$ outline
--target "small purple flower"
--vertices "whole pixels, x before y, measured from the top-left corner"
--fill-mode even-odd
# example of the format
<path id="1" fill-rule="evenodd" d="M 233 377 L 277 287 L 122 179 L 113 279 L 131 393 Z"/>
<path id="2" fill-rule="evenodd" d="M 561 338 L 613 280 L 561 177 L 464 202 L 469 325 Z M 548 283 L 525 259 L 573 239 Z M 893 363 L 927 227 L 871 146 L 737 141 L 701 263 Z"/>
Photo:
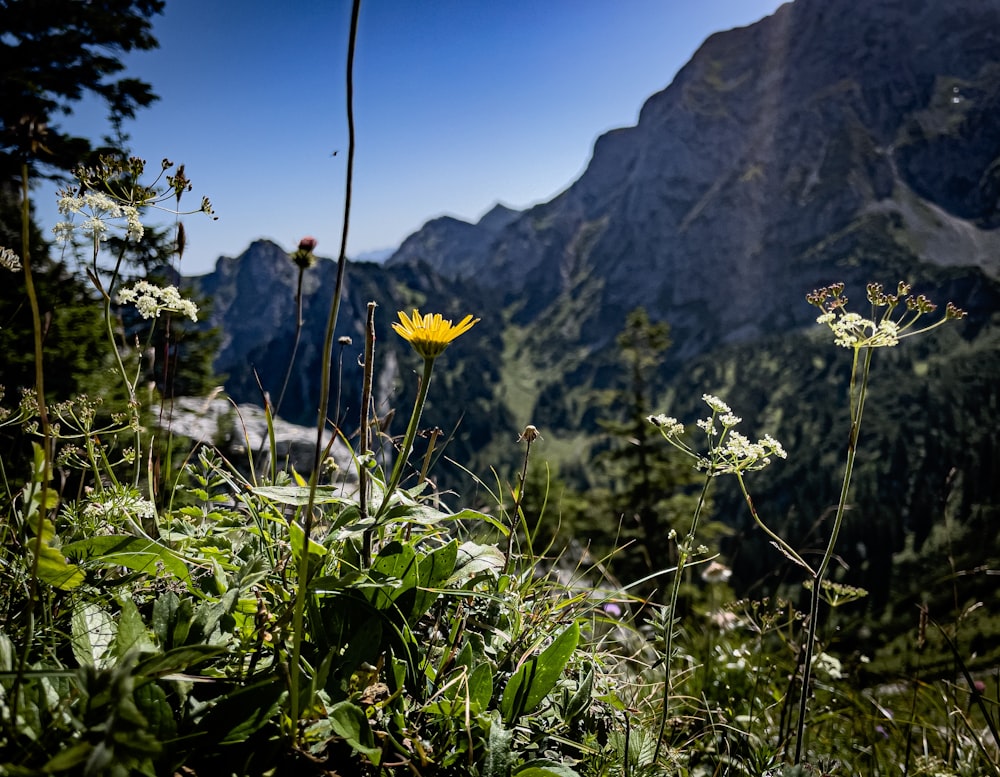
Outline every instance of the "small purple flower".
<path id="1" fill-rule="evenodd" d="M 310 236 L 306 236 L 301 239 L 296 250 L 291 256 L 292 261 L 303 271 L 311 267 L 316 261 L 316 257 L 313 252 L 318 243 L 317 239 Z"/>

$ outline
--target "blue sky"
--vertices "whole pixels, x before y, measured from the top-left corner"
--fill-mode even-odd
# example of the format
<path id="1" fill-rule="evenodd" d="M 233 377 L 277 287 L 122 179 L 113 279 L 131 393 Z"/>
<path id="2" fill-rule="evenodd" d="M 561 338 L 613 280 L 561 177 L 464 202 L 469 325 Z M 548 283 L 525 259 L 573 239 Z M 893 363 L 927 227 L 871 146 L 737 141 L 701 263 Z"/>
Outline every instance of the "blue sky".
<path id="1" fill-rule="evenodd" d="M 355 63 L 355 113 L 358 138 L 348 256 L 397 245 L 429 219 L 445 214 L 474 221 L 498 202 L 520 209 L 552 198 L 575 180 L 586 166 L 595 138 L 611 128 L 634 124 L 645 98 L 664 88 L 710 33 L 755 22 L 781 6 L 780 0 L 366 0 L 362 5 Z M 319 238 L 319 255 L 336 257 L 340 242 L 347 144 L 344 87 L 350 0 L 297 0 L 282 4 L 261 0 L 167 0 L 165 13 L 153 22 L 161 48 L 128 57 L 128 74 L 148 80 L 161 99 L 127 125 L 133 150 L 156 168 L 163 156 L 184 165 L 193 182 L 192 205 L 209 195 L 219 220 L 196 215 L 185 218 L 188 246 L 181 271 L 191 275 L 210 271 L 220 255 L 237 256 L 256 238 L 267 236 L 289 250 L 307 233 Z M 65 126 L 95 138 L 107 132 L 100 111 L 88 105 L 66 120 Z M 54 201 L 47 190 L 38 191 L 37 212 L 46 227 L 55 222 Z"/>

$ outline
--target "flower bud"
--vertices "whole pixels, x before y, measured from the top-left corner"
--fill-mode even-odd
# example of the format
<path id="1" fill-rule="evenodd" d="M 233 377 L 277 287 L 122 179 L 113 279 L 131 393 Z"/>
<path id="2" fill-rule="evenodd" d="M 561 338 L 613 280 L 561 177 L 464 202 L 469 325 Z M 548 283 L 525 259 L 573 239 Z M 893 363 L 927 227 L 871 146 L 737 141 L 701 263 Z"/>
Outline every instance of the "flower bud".
<path id="1" fill-rule="evenodd" d="M 518 442 L 532 442 L 537 439 L 542 438 L 537 428 L 533 425 L 528 424 L 518 438 Z"/>

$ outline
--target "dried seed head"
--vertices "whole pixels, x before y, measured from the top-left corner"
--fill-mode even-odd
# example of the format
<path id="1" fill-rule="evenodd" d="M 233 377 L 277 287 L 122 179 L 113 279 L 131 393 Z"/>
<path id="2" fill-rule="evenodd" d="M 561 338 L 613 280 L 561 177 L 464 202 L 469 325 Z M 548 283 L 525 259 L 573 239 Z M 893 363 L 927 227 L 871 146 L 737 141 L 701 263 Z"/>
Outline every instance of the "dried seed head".
<path id="1" fill-rule="evenodd" d="M 541 438 L 541 436 L 537 428 L 533 425 L 529 424 L 524 429 L 518 438 L 518 442 L 527 442 L 529 443 Z"/>

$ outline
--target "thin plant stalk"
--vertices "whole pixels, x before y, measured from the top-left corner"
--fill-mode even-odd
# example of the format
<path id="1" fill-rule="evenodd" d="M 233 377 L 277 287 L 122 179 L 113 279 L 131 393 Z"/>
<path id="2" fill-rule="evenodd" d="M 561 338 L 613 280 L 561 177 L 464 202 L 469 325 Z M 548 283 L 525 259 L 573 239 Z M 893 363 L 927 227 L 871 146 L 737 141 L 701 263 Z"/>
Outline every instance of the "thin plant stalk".
<path id="1" fill-rule="evenodd" d="M 671 667 L 675 614 L 684 569 L 696 534 L 702 511 L 706 503 L 707 495 L 713 476 L 707 473 L 693 516 L 691 524 L 683 543 L 679 548 L 678 562 L 674 572 L 668 604 L 664 654 L 665 674 L 662 706 L 659 729 L 653 759 L 654 764 L 658 761 L 669 714 L 669 704 L 671 692 Z"/>
<path id="2" fill-rule="evenodd" d="M 296 324 L 293 345 L 281 390 L 277 402 L 274 407 L 274 414 L 277 415 L 282 405 L 294 366 L 304 323 L 303 318 L 303 281 L 306 267 L 298 266 L 298 273 L 296 299 Z"/>
<path id="3" fill-rule="evenodd" d="M 358 470 L 359 482 L 359 522 L 366 522 L 368 518 L 370 477 L 369 479 L 368 458 L 371 454 L 371 415 L 370 411 L 372 399 L 375 336 L 374 319 L 375 302 L 369 302 L 367 308 L 366 331 L 360 422 L 361 426 L 360 455 L 361 465 Z M 371 558 L 373 529 L 369 528 L 363 532 L 362 558 L 365 567 L 370 566 Z"/>
<path id="4" fill-rule="evenodd" d="M 522 513 L 522 506 L 531 448 L 533 442 L 537 436 L 537 431 L 530 425 L 521 436 L 521 440 L 526 441 L 526 447 L 519 479 L 519 484 L 514 503 L 512 513 L 513 518 L 510 526 L 505 550 L 504 563 L 501 574 L 505 574 L 508 572 L 515 534 L 519 516 L 521 521 L 525 526 L 526 536 L 530 542 L 531 537 Z"/>
<path id="5" fill-rule="evenodd" d="M 424 357 L 424 368 L 417 395 L 400 451 L 396 460 L 381 504 L 375 515 L 376 524 L 387 510 L 392 495 L 399 484 L 408 458 L 413 446 L 432 376 L 435 357 Z"/>
<path id="6" fill-rule="evenodd" d="M 801 763 L 806 714 L 808 703 L 814 645 L 817 628 L 822 585 L 834 552 L 839 533 L 844 519 L 866 397 L 871 364 L 874 348 L 865 348 L 865 356 L 861 370 L 860 385 L 858 385 L 858 365 L 859 349 L 855 348 L 850 381 L 850 392 L 851 426 L 843 481 L 836 514 L 826 550 L 813 576 L 809 613 L 806 624 L 805 649 L 796 728 L 794 764 Z"/>
<path id="7" fill-rule="evenodd" d="M 10 720 L 16 725 L 21 691 L 20 687 L 27 664 L 33 639 L 35 616 L 34 607 L 38 592 L 37 572 L 41 551 L 49 482 L 52 465 L 52 447 L 53 443 L 45 399 L 43 359 L 43 337 L 40 310 L 31 267 L 30 246 L 30 228 L 29 173 L 27 161 L 23 161 L 21 167 L 21 260 L 32 319 L 35 375 L 35 388 L 40 427 L 43 440 L 43 467 L 37 529 L 29 573 L 29 589 L 25 612 L 26 624 L 25 639 L 11 691 L 11 709 Z"/>
<path id="8" fill-rule="evenodd" d="M 303 547 L 297 570 L 297 586 L 292 619 L 292 653 L 289 677 L 290 715 L 291 735 L 294 742 L 298 740 L 300 713 L 301 652 L 303 637 L 303 618 L 308 579 L 308 545 L 310 540 L 320 467 L 324 451 L 323 438 L 326 429 L 334 337 L 342 296 L 347 259 L 346 255 L 350 216 L 356 136 L 353 101 L 354 97 L 353 73 L 361 0 L 353 0 L 349 35 L 346 74 L 346 107 L 348 130 L 348 142 L 344 208 L 341 241 L 335 287 L 327 323 L 323 349 L 316 441 L 312 471 L 309 483 L 309 495 L 303 518 Z"/>

